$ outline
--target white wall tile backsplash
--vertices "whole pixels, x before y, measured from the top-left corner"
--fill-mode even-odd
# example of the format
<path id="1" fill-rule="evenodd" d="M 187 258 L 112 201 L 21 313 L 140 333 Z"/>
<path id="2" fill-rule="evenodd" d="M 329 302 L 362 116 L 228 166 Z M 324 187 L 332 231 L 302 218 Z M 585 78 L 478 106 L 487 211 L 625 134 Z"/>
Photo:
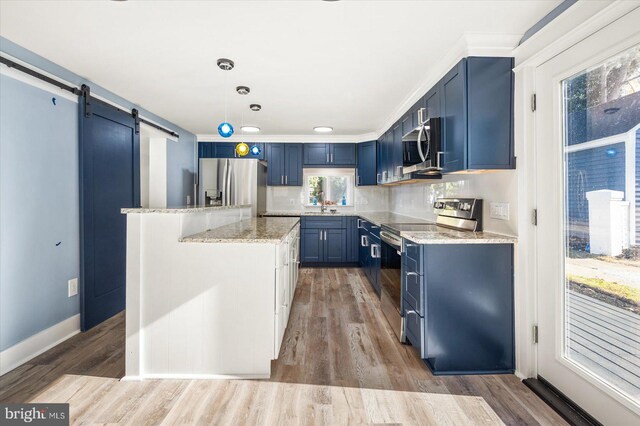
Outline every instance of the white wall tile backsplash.
<path id="1" fill-rule="evenodd" d="M 402 185 L 391 187 L 390 196 L 390 210 L 395 213 L 430 220 L 435 220 L 435 214 L 433 210 L 433 203 L 437 198 L 448 197 L 466 197 L 483 199 L 483 214 L 484 230 L 503 234 L 516 235 L 517 231 L 517 220 L 516 215 L 510 215 L 509 220 L 501 220 L 490 218 L 490 202 L 508 203 L 511 211 L 517 211 L 517 178 L 516 171 L 510 170 L 485 173 L 471 174 L 457 174 L 444 176 L 442 180 L 429 181 L 421 183 Z"/>
<path id="2" fill-rule="evenodd" d="M 298 211 L 319 209 L 319 206 L 308 207 L 304 207 L 304 191 L 303 187 L 279 187 L 269 186 L 267 189 L 267 211 Z M 356 187 L 353 191 L 355 198 L 355 205 L 349 206 L 330 206 L 339 208 L 342 211 L 389 211 L 389 197 L 390 193 L 389 188 L 385 187 L 371 186 L 373 187 Z"/>
<path id="3" fill-rule="evenodd" d="M 517 211 L 517 175 L 515 170 L 473 174 L 461 174 L 447 175 L 442 179 L 388 187 L 382 186 L 360 187 L 354 188 L 355 206 L 332 206 L 344 211 L 387 211 L 427 220 L 435 220 L 435 214 L 433 210 L 433 203 L 437 198 L 448 197 L 470 197 L 483 199 L 483 212 L 484 230 L 499 233 L 513 235 L 517 234 L 517 215 L 511 214 L 508 220 L 490 219 L 490 202 L 508 203 L 511 212 Z M 316 210 L 320 207 L 304 207 L 304 187 L 267 187 L 267 210 L 272 211 L 293 211 Z"/>

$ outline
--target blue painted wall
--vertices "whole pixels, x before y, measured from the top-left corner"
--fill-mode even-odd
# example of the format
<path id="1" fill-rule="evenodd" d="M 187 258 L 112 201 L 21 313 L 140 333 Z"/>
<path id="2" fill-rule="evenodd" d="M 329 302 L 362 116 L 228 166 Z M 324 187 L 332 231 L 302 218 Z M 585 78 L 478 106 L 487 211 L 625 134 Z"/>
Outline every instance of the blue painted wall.
<path id="1" fill-rule="evenodd" d="M 67 280 L 79 276 L 78 135 L 77 104 L 57 95 L 57 107 L 51 101 L 52 93 L 2 75 L 0 81 L 0 351 L 5 349 L 79 312 L 79 297 L 67 298 Z M 196 170 L 195 154 L 196 144 L 195 135 L 54 63 L 0 36 L 0 51 L 75 85 L 88 84 L 94 94 L 115 102 L 126 108 L 138 108 L 142 116 L 175 131 L 180 135 L 179 142 L 169 143 L 167 160 L 168 188 L 168 200 L 171 205 L 184 204 L 193 187 L 193 175 Z"/>
<path id="2" fill-rule="evenodd" d="M 79 206 L 78 183 L 78 130 L 77 103 L 58 97 L 55 107 L 52 102 L 53 94 L 0 74 L 0 351 L 79 312 L 79 296 L 67 298 L 67 280 L 79 276 Z"/>
<path id="3" fill-rule="evenodd" d="M 197 146 L 197 140 L 195 135 L 183 135 L 178 142 L 167 141 L 167 204 L 169 207 L 182 206 L 186 205 L 186 199 L 187 195 L 191 195 L 191 203 L 195 202 L 192 196 L 196 170 L 195 167 L 195 150 Z"/>

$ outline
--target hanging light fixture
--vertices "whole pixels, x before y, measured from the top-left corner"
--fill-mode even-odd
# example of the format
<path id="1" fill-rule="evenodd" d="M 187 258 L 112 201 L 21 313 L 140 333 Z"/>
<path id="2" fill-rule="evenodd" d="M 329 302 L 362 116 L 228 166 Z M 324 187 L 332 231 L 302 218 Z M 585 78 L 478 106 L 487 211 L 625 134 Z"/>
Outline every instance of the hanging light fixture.
<path id="1" fill-rule="evenodd" d="M 218 128 L 218 132 L 220 136 L 224 138 L 228 138 L 232 136 L 234 132 L 234 128 L 227 120 L 227 94 L 225 89 L 225 118 L 223 122 L 219 124 Z M 224 71 L 231 71 L 234 67 L 234 63 L 231 59 L 221 58 L 217 60 L 217 64 L 220 69 Z M 225 88 L 226 86 L 227 79 L 225 75 Z"/>

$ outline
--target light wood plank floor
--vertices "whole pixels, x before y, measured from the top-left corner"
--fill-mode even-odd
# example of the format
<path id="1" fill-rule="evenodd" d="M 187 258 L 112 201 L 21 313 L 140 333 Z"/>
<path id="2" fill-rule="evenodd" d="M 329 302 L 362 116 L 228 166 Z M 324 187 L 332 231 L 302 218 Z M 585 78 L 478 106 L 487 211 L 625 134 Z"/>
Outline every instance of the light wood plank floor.
<path id="1" fill-rule="evenodd" d="M 444 424 L 448 425 L 489 424 L 565 424 L 563 420 L 525 387 L 516 377 L 511 375 L 434 377 L 411 348 L 400 344 L 381 313 L 379 303 L 360 269 L 316 268 L 302 269 L 289 324 L 279 358 L 272 366 L 272 379 L 263 381 L 239 380 L 152 380 L 140 382 L 120 382 L 124 372 L 124 315 L 120 314 L 92 330 L 74 337 L 0 378 L 0 402 L 70 402 L 72 422 L 78 424 L 252 424 Z"/>

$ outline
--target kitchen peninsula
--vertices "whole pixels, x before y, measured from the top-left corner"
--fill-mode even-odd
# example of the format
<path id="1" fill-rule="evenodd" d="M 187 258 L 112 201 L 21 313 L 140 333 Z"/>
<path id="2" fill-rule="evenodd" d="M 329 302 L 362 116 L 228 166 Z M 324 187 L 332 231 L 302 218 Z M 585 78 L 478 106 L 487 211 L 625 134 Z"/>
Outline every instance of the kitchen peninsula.
<path id="1" fill-rule="evenodd" d="M 138 380 L 149 378 L 266 378 L 270 376 L 271 361 L 277 358 L 288 318 L 297 276 L 299 218 L 251 218 L 251 206 L 231 206 L 170 209 L 123 209 L 122 213 L 127 214 L 126 374 L 125 380 Z"/>

